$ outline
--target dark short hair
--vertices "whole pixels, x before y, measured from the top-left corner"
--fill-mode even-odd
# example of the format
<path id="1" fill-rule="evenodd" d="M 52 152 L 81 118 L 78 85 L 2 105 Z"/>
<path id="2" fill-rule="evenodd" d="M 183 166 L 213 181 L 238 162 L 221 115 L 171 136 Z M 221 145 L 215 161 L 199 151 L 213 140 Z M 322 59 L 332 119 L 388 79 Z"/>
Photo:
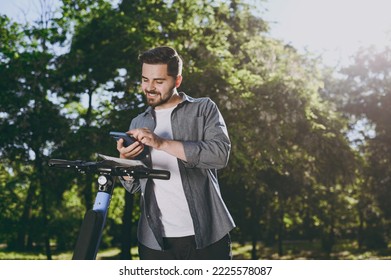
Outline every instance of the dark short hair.
<path id="1" fill-rule="evenodd" d="M 167 64 L 168 75 L 176 78 L 177 76 L 182 74 L 182 65 L 183 63 L 181 58 L 178 54 L 175 49 L 165 46 L 157 47 L 146 51 L 142 53 L 139 57 L 139 61 L 143 64 L 143 63 L 150 64 Z"/>

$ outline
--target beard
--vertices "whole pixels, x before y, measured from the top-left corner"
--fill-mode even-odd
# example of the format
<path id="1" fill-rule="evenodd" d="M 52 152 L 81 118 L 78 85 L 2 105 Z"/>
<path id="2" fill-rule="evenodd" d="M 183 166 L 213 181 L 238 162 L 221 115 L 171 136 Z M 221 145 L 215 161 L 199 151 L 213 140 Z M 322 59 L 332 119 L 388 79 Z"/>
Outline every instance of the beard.
<path id="1" fill-rule="evenodd" d="M 153 91 L 146 91 L 147 102 L 149 106 L 150 106 L 153 108 L 163 105 L 169 101 L 173 95 L 175 91 L 175 87 L 165 94 L 163 95 L 162 96 L 161 92 Z M 150 94 L 153 95 L 155 96 L 150 96 Z"/>

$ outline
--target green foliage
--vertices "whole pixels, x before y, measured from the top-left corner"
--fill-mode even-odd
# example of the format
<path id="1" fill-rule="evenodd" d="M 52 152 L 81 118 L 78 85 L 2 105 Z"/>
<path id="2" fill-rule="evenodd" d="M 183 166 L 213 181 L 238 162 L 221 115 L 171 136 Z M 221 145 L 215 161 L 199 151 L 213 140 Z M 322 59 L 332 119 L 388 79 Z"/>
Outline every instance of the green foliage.
<path id="1" fill-rule="evenodd" d="M 389 108 L 391 100 L 390 88 L 391 70 L 391 62 L 390 57 L 391 49 L 387 47 L 381 50 L 369 46 L 358 51 L 352 64 L 341 71 L 342 76 L 339 82 L 339 93 L 343 110 L 349 115 L 354 133 L 356 148 L 363 158 L 361 190 L 358 207 L 360 214 L 360 244 L 369 248 L 386 248 L 389 237 L 389 219 L 391 215 L 391 209 L 387 198 L 390 196 L 389 185 L 391 171 L 389 163 L 391 154 L 390 143 L 391 128 L 389 120 L 391 116 Z"/>
<path id="2" fill-rule="evenodd" d="M 46 248 L 46 257 L 51 258 L 49 242 L 55 243 L 59 250 L 72 250 L 85 211 L 91 208 L 96 190 L 96 177 L 49 169 L 46 164 L 49 158 L 97 160 L 96 152 L 116 156 L 115 142 L 107 136 L 110 130 L 126 131 L 131 119 L 145 109 L 145 102 L 139 88 L 140 68 L 137 58 L 140 51 L 159 45 L 174 46 L 184 58 L 184 78 L 181 88 L 191 96 L 210 96 L 218 105 L 227 123 L 232 143 L 232 152 L 228 167 L 220 172 L 222 193 L 237 223 L 232 237 L 238 241 L 252 243 L 251 258 L 257 258 L 260 254 L 256 247 L 260 240 L 269 246 L 276 246 L 280 258 L 284 253 L 285 239 L 321 240 L 325 253 L 330 253 L 338 238 L 353 238 L 362 230 L 379 240 L 379 244 L 365 244 L 374 247 L 384 246 L 386 238 L 376 236 L 382 229 L 387 228 L 391 211 L 387 205 L 388 151 L 389 113 L 385 114 L 388 102 L 388 65 L 383 58 L 387 52 L 374 56 L 370 53 L 358 54 L 357 65 L 345 70 L 350 77 L 343 83 L 326 74 L 316 60 L 299 54 L 290 46 L 267 36 L 268 24 L 251 12 L 253 8 L 243 1 L 185 0 L 122 0 L 116 7 L 112 1 L 63 0 L 60 9 L 50 17 L 26 26 L 20 26 L 1 15 L 0 22 L 0 131 L 1 178 L 0 221 L 0 239 L 22 251 L 34 246 Z M 125 190 L 116 188 L 102 242 L 103 248 L 123 243 L 122 228 L 126 221 L 137 222 L 139 209 L 124 197 Z M 351 113 L 356 113 L 356 119 L 364 115 L 376 124 L 376 138 L 369 140 L 362 151 L 352 149 L 347 137 Z M 129 232 L 135 240 L 135 226 Z"/>

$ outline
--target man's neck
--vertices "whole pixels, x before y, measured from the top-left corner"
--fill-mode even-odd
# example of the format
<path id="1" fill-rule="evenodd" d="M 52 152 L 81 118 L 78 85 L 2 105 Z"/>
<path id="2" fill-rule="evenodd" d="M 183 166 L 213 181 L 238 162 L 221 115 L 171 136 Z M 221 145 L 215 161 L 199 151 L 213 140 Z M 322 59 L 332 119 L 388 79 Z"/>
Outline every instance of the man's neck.
<path id="1" fill-rule="evenodd" d="M 182 98 L 180 94 L 176 91 L 175 91 L 169 100 L 165 103 L 155 107 L 154 109 L 156 110 L 165 109 L 171 108 L 176 106 L 180 103 L 182 102 Z"/>

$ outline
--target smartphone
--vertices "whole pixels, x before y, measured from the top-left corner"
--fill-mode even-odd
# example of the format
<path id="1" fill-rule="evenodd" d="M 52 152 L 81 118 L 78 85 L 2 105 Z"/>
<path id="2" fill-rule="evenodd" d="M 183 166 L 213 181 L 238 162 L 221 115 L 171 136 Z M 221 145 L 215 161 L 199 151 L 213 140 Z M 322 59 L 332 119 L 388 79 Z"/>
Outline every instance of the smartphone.
<path id="1" fill-rule="evenodd" d="M 117 142 L 121 137 L 124 141 L 124 147 L 126 147 L 132 144 L 136 141 L 136 139 L 129 135 L 124 132 L 112 132 L 114 131 L 110 132 L 110 136 L 112 136 Z"/>

